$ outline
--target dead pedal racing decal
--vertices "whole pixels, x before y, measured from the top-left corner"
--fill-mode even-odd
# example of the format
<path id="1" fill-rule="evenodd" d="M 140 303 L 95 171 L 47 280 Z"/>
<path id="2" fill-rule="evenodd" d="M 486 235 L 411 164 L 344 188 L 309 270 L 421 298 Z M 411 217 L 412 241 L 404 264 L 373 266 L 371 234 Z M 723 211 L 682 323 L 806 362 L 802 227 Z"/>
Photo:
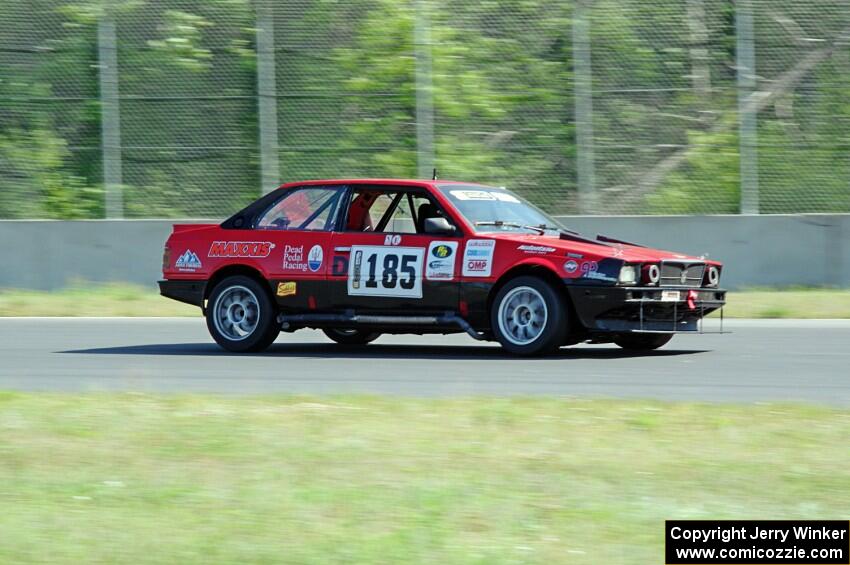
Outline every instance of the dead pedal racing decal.
<path id="1" fill-rule="evenodd" d="M 422 268 L 425 249 L 420 247 L 352 246 L 347 283 L 348 295 L 422 298 Z"/>
<path id="2" fill-rule="evenodd" d="M 491 275 L 493 258 L 496 240 L 474 239 L 467 242 L 464 253 L 462 275 L 469 277 L 487 277 Z"/>
<path id="3" fill-rule="evenodd" d="M 264 258 L 269 256 L 275 244 L 269 242 L 246 242 L 214 241 L 211 246 L 207 256 L 211 257 L 234 258 Z"/>
<path id="4" fill-rule="evenodd" d="M 187 249 L 176 261 L 175 266 L 178 270 L 183 271 L 192 272 L 198 269 L 202 268 L 202 264 L 196 253 Z"/>
<path id="5" fill-rule="evenodd" d="M 293 281 L 283 282 L 278 283 L 277 288 L 276 295 L 279 297 L 294 296 L 297 292 L 297 283 Z"/>
<path id="6" fill-rule="evenodd" d="M 283 255 L 282 267 L 284 271 L 317 272 L 321 269 L 323 262 L 323 248 L 318 244 L 311 247 L 305 261 L 304 245 L 285 245 Z"/>
<path id="7" fill-rule="evenodd" d="M 454 279 L 454 271 L 455 261 L 457 254 L 458 242 L 454 241 L 435 241 L 430 243 L 427 254 L 426 261 L 425 276 L 426 280 L 444 280 L 448 281 Z"/>

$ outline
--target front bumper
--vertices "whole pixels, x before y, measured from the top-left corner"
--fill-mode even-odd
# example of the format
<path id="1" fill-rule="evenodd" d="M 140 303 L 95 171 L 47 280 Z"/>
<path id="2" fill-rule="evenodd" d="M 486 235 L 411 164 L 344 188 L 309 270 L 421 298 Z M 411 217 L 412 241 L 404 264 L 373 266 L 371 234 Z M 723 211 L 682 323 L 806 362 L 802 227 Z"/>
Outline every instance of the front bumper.
<path id="1" fill-rule="evenodd" d="M 204 297 L 206 281 L 163 280 L 158 282 L 161 295 L 178 301 L 198 306 L 204 308 Z"/>
<path id="2" fill-rule="evenodd" d="M 698 332 L 704 331 L 699 321 L 715 310 L 721 309 L 721 320 L 720 331 L 722 331 L 722 308 L 725 304 L 726 289 L 667 287 L 635 287 L 566 285 L 580 322 L 590 332 L 615 333 L 647 332 L 656 333 Z"/>

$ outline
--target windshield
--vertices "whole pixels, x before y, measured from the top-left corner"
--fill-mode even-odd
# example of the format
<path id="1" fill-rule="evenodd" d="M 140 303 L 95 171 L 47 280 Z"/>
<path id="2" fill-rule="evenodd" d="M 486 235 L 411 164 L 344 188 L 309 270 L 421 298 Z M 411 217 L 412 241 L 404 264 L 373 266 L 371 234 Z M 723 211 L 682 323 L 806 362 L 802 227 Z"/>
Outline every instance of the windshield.
<path id="1" fill-rule="evenodd" d="M 438 186 L 466 220 L 473 224 L 477 232 L 514 231 L 541 233 L 543 231 L 564 229 L 557 221 L 510 191 L 502 188 L 474 185 L 443 184 Z"/>

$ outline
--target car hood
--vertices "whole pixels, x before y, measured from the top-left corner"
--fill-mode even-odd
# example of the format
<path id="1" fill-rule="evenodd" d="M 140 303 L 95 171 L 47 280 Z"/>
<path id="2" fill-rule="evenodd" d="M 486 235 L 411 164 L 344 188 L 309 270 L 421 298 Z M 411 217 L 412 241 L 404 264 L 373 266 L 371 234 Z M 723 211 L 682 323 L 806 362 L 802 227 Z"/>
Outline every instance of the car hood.
<path id="1" fill-rule="evenodd" d="M 708 261 L 703 258 L 680 253 L 621 243 L 597 241 L 578 235 L 576 240 L 568 236 L 524 234 L 514 233 L 490 233 L 486 235 L 497 240 L 516 243 L 518 247 L 524 245 L 553 248 L 556 253 L 567 252 L 598 256 L 602 258 L 614 258 L 629 262 L 654 262 L 666 260 L 704 261 L 710 264 L 720 264 L 713 261 Z"/>

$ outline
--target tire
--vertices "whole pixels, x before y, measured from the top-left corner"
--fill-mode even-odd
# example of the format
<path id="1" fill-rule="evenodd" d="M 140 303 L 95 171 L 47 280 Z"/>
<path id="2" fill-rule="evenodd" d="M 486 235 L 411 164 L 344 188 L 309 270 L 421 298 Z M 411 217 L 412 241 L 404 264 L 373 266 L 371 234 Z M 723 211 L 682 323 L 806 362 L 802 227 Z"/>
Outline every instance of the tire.
<path id="1" fill-rule="evenodd" d="M 377 339 L 382 334 L 375 332 L 368 332 L 356 329 L 348 329 L 348 330 L 332 328 L 322 329 L 326 336 L 338 344 L 349 345 L 365 345 Z"/>
<path id="2" fill-rule="evenodd" d="M 631 350 L 641 350 L 646 351 L 658 349 L 668 343 L 672 338 L 673 334 L 627 334 L 618 336 L 613 340 L 615 344 L 624 349 Z"/>
<path id="3" fill-rule="evenodd" d="M 206 315 L 207 327 L 214 340 L 224 349 L 234 352 L 255 352 L 262 351 L 269 347 L 278 336 L 280 329 L 276 319 L 278 311 L 266 288 L 253 278 L 242 276 L 232 276 L 224 279 L 215 286 L 210 295 Z"/>
<path id="4" fill-rule="evenodd" d="M 520 276 L 510 281 L 498 291 L 491 306 L 491 328 L 496 338 L 505 350 L 515 355 L 528 356 L 544 354 L 559 348 L 566 338 L 568 322 L 568 309 L 563 295 L 545 280 L 532 276 Z"/>

